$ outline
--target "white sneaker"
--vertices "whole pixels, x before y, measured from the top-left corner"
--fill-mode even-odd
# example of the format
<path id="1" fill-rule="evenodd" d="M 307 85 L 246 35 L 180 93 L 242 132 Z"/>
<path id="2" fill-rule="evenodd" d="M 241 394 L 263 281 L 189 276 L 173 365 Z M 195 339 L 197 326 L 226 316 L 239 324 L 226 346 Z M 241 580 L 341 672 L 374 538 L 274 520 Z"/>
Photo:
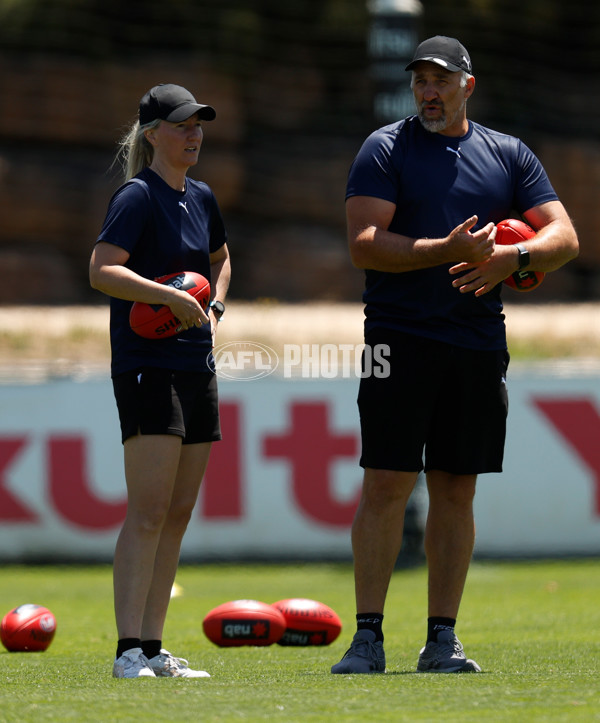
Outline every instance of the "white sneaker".
<path id="1" fill-rule="evenodd" d="M 205 671 L 193 670 L 188 667 L 188 661 L 182 658 L 177 658 L 165 649 L 161 649 L 160 654 L 150 659 L 148 663 L 154 674 L 158 677 L 209 678 L 210 674 Z"/>
<path id="2" fill-rule="evenodd" d="M 150 666 L 148 660 L 143 654 L 141 647 L 137 647 L 125 651 L 119 658 L 114 661 L 113 670 L 113 677 L 118 678 L 156 677 L 154 672 Z"/>

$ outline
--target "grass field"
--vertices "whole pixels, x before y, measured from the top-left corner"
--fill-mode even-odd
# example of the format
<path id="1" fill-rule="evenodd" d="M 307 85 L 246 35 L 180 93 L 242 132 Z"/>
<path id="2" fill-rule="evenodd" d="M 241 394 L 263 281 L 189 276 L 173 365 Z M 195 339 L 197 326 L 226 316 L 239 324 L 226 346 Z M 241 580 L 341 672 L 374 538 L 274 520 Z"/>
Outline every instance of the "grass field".
<path id="1" fill-rule="evenodd" d="M 0 720 L 5 721 L 347 721 L 600 721 L 600 574 L 596 560 L 568 560 L 555 562 L 473 563 L 457 629 L 468 656 L 477 660 L 485 672 L 477 675 L 420 675 L 413 672 L 425 632 L 425 595 L 426 573 L 423 567 L 396 570 L 392 581 L 384 624 L 388 674 L 372 676 L 332 676 L 328 668 L 342 656 L 353 633 L 354 608 L 351 566 L 343 564 L 245 565 L 182 566 L 176 580 L 183 594 L 172 600 L 164 643 L 173 653 L 189 658 L 191 666 L 209 670 L 211 679 L 181 680 L 171 679 L 115 680 L 110 676 L 115 640 L 112 606 L 112 582 L 110 566 L 80 567 L 2 567 L 0 578 L 1 615 L 21 603 L 34 602 L 51 608 L 59 624 L 51 647 L 44 653 L 0 653 Z M 209 609 L 229 599 L 252 598 L 270 602 L 286 597 L 307 597 L 324 601 L 337 611 L 345 625 L 340 638 L 328 647 L 308 648 L 267 647 L 217 648 L 202 635 L 202 619 Z"/>

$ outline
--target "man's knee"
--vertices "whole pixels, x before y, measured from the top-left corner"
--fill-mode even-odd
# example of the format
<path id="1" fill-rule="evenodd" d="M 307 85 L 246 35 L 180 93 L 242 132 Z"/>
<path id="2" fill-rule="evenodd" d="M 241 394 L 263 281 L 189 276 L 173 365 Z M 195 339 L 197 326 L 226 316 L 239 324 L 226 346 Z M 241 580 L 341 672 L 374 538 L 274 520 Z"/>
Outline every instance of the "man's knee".
<path id="1" fill-rule="evenodd" d="M 406 504 L 415 485 L 418 473 L 389 470 L 383 470 L 366 468 L 364 478 L 362 498 L 364 503 L 376 508 L 384 509 L 394 504 Z"/>
<path id="2" fill-rule="evenodd" d="M 438 502 L 447 505 L 462 507 L 471 505 L 475 496 L 477 475 L 459 475 L 436 471 L 431 471 L 427 473 L 427 482 L 430 504 Z"/>

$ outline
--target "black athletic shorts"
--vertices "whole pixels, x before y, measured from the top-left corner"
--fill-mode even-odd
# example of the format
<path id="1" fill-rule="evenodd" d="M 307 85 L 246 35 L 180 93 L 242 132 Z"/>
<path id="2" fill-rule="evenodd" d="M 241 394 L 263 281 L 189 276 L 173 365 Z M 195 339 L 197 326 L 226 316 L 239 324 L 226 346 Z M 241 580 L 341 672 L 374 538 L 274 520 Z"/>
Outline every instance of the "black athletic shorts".
<path id="1" fill-rule="evenodd" d="M 379 327 L 368 334 L 365 344 L 389 346 L 389 375 L 364 374 L 361 379 L 358 398 L 362 443 L 361 467 L 402 471 L 440 470 L 454 474 L 475 474 L 502 471 L 508 404 L 506 374 L 509 361 L 508 351 L 477 351 Z"/>
<path id="2" fill-rule="evenodd" d="M 134 435 L 176 435 L 183 438 L 183 445 L 216 441 L 221 439 L 218 403 L 218 392 L 216 375 L 208 372 L 190 372 L 148 367 L 144 367 L 118 375 L 113 378 L 113 386 L 119 414 L 123 442 Z"/>

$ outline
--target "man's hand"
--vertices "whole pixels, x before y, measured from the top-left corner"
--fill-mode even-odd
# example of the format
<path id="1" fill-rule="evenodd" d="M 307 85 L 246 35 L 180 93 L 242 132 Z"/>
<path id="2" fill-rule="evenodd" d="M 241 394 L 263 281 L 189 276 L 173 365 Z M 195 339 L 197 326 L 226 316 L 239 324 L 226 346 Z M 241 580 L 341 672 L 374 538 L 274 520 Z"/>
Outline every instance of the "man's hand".
<path id="1" fill-rule="evenodd" d="M 446 244 L 451 257 L 462 262 L 481 263 L 492 257 L 494 249 L 496 233 L 496 226 L 490 222 L 484 227 L 474 233 L 469 232 L 477 222 L 478 216 L 472 216 L 454 229 L 447 237 Z"/>
<path id="2" fill-rule="evenodd" d="M 496 245 L 491 256 L 485 261 L 481 263 L 473 263 L 463 262 L 453 266 L 448 270 L 451 275 L 463 274 L 452 281 L 452 286 L 459 289 L 461 293 L 474 292 L 477 297 L 489 292 L 499 283 L 512 274 L 518 267 L 517 257 L 513 246 Z"/>

